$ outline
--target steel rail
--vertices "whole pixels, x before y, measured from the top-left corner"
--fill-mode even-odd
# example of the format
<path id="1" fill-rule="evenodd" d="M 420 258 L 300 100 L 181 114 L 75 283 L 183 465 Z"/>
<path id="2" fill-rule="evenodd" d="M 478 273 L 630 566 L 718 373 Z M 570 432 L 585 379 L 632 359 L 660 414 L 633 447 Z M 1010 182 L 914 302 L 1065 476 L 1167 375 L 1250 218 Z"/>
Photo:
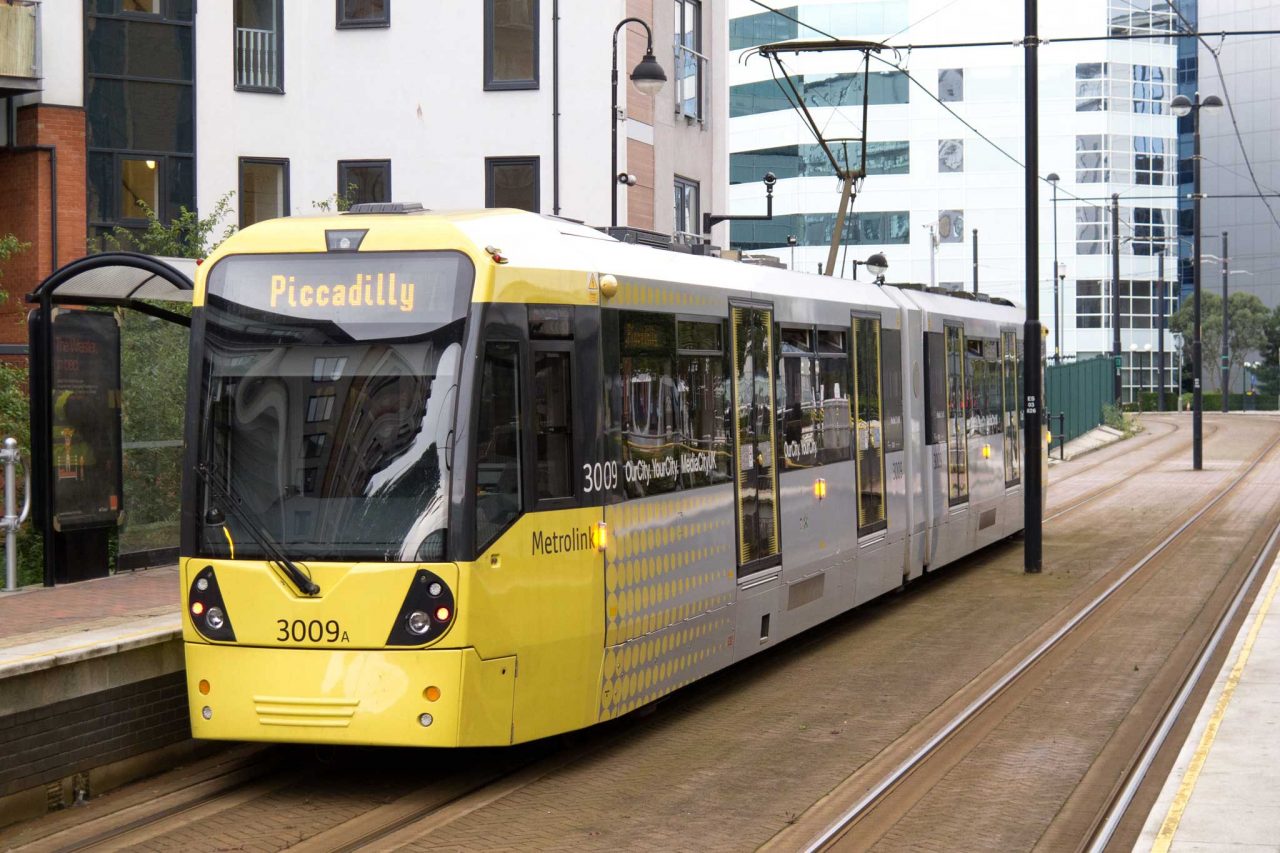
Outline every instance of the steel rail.
<path id="1" fill-rule="evenodd" d="M 887 793 L 909 775 L 943 744 L 1090 616 L 1137 573 L 1165 550 L 1188 529 L 1225 498 L 1280 444 L 1279 436 L 1242 472 L 1216 496 L 1197 511 L 1068 621 L 948 722 L 907 758 L 802 849 L 809 853 L 821 850 L 860 818 Z"/>
<path id="2" fill-rule="evenodd" d="M 1280 537 L 1280 525 L 1276 526 L 1256 558 L 1211 637 L 1203 649 L 1174 701 L 1166 710 L 1157 729 L 1147 742 L 1125 784 L 1112 801 L 1101 824 L 1096 830 L 1088 849 L 1092 853 L 1100 853 L 1110 843 L 1150 768 L 1184 709 L 1226 633 L 1228 627 L 1248 597 L 1248 593 Z"/>

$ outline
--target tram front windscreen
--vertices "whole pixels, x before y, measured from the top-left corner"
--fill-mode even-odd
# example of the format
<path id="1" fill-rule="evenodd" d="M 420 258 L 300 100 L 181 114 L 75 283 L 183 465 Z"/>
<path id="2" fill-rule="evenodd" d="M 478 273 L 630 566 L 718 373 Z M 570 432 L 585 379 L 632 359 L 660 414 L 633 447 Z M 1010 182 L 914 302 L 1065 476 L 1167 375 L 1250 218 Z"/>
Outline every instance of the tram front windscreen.
<path id="1" fill-rule="evenodd" d="M 203 313 L 196 325 L 200 396 L 195 463 L 201 473 L 198 489 L 199 547 L 204 555 L 269 559 L 274 548 L 289 558 L 344 561 L 439 561 L 445 557 L 449 487 L 446 453 L 454 416 L 465 324 L 475 272 L 469 259 L 457 252 L 230 255 L 210 269 Z"/>

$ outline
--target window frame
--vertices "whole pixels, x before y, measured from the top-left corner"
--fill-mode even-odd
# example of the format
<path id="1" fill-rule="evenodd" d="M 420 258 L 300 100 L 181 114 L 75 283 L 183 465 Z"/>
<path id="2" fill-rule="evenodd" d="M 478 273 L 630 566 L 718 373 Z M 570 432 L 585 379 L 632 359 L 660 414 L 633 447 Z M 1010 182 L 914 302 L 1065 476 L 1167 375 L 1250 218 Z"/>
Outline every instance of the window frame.
<path id="1" fill-rule="evenodd" d="M 365 168 L 377 166 L 385 166 L 386 176 L 386 197 L 385 202 L 391 202 L 394 198 L 392 187 L 392 159 L 353 159 L 337 161 L 337 199 L 345 198 L 345 191 L 349 181 L 344 181 L 344 172 L 354 167 L 360 167 Z M 352 204 L 358 202 L 352 200 Z"/>
<path id="2" fill-rule="evenodd" d="M 540 39 L 541 35 L 540 0 L 527 0 L 532 4 L 531 17 L 533 26 L 532 39 L 532 67 L 533 73 L 531 78 L 507 80 L 495 80 L 494 75 L 494 0 L 484 0 L 483 27 L 483 91 L 501 91 L 536 90 L 540 88 Z"/>
<path id="3" fill-rule="evenodd" d="M 288 216 L 290 208 L 290 162 L 288 158 L 246 157 L 238 157 L 238 166 L 238 227 L 242 229 L 248 227 L 245 223 L 245 197 L 244 168 L 246 164 L 253 165 L 277 165 L 283 168 L 283 182 L 281 202 L 281 212 L 278 218 Z"/>
<path id="4" fill-rule="evenodd" d="M 495 168 L 502 166 L 519 166 L 526 165 L 532 168 L 533 178 L 534 210 L 529 212 L 541 213 L 541 194 L 540 155 L 521 155 L 519 156 L 498 156 L 485 158 L 485 208 L 493 208 L 497 207 L 495 199 L 496 195 Z"/>
<path id="5" fill-rule="evenodd" d="M 379 19 L 361 19 L 357 18 L 347 19 L 343 11 L 346 0 L 335 0 L 335 29 L 363 29 L 388 28 L 392 25 L 390 20 L 391 12 L 391 0 L 384 0 L 384 16 Z"/>
<path id="6" fill-rule="evenodd" d="M 685 222 L 685 228 L 680 227 L 680 215 L 686 205 L 678 202 L 674 208 L 676 214 L 673 223 L 673 233 L 681 236 L 686 235 L 699 238 L 701 234 L 701 197 L 700 182 L 695 180 L 678 175 L 673 175 L 673 187 L 677 194 L 680 201 L 687 202 L 689 190 L 693 190 L 694 202 L 692 214 L 693 223 Z"/>
<path id="7" fill-rule="evenodd" d="M 522 517 L 528 512 L 529 501 L 527 461 L 528 451 L 526 445 L 528 439 L 524 413 L 528 392 L 525 386 L 529 352 L 527 345 L 516 336 L 506 334 L 507 330 L 501 330 L 484 336 L 479 345 L 479 356 L 476 363 L 476 398 L 483 406 L 484 370 L 490 346 L 507 346 L 511 348 L 515 374 L 513 385 L 517 398 L 513 403 L 516 415 L 514 422 L 518 431 L 514 444 L 517 453 L 515 482 L 518 489 L 515 512 L 502 525 L 491 532 L 487 539 L 481 540 L 479 525 L 479 468 L 481 461 L 478 441 L 483 422 L 479 408 L 474 411 L 476 442 L 467 474 L 471 505 L 470 522 L 473 554 L 478 558 L 497 541 Z"/>
<path id="8" fill-rule="evenodd" d="M 240 92 L 285 95 L 285 59 L 284 0 L 274 0 L 275 10 L 275 66 L 276 86 L 263 86 L 243 85 L 238 81 L 237 62 L 236 31 L 240 28 L 235 25 L 235 3 L 240 0 L 232 0 L 232 59 L 231 66 L 234 90 Z"/>
<path id="9" fill-rule="evenodd" d="M 708 59 L 703 51 L 704 38 L 701 0 L 674 0 L 673 33 L 673 54 L 675 94 L 674 103 L 675 114 L 684 116 L 689 123 L 696 122 L 703 123 L 706 119 L 706 100 L 704 84 Z M 694 81 L 693 112 L 686 112 L 680 86 L 688 77 L 683 74 L 682 52 L 691 53 L 695 59 L 692 77 Z M 692 47 L 684 45 L 681 40 L 686 17 L 692 11 L 694 43 Z"/>
<path id="10" fill-rule="evenodd" d="M 851 313 L 849 347 L 853 384 L 851 416 L 853 456 L 855 465 L 856 526 L 859 543 L 871 536 L 883 537 L 888 529 L 889 517 L 885 431 L 884 379 L 882 337 L 885 321 L 880 313 L 854 309 Z M 863 389 L 858 372 L 865 369 L 860 353 L 859 323 L 873 324 L 875 361 L 871 374 L 876 382 L 876 403 L 880 433 L 875 455 L 879 463 L 879 518 L 864 521 L 863 498 L 863 482 L 864 462 L 859 444 L 858 424 L 862 419 Z M 868 451 L 873 437 L 871 422 L 867 420 Z"/>

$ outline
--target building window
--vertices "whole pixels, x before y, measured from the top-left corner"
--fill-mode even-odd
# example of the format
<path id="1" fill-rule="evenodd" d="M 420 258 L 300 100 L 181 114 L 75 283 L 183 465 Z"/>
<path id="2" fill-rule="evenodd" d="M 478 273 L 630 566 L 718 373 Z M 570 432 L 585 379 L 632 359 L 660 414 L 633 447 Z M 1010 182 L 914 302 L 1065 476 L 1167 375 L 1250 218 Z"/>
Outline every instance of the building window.
<path id="1" fill-rule="evenodd" d="M 1109 250 L 1107 244 L 1109 237 L 1109 218 L 1105 209 L 1096 205 L 1081 205 L 1076 208 L 1077 234 L 1077 254 L 1107 254 Z"/>
<path id="2" fill-rule="evenodd" d="M 1107 109 L 1109 86 L 1107 78 L 1108 63 L 1078 63 L 1076 67 L 1076 111 L 1101 111 Z"/>
<path id="3" fill-rule="evenodd" d="M 337 0 L 337 28 L 357 28 L 390 27 L 390 0 Z"/>
<path id="4" fill-rule="evenodd" d="M 179 208 L 195 209 L 194 169 L 195 133 L 193 42 L 191 3 L 138 1 L 87 4 L 84 17 L 84 72 L 87 214 L 90 241 L 97 241 L 118 226 L 134 229 L 146 223 L 149 212 L 165 224 L 178 215 Z"/>
<path id="5" fill-rule="evenodd" d="M 485 164 L 486 208 L 516 208 L 536 213 L 540 212 L 540 190 L 539 183 L 540 157 L 512 157 L 508 158 L 486 158 Z"/>
<path id="6" fill-rule="evenodd" d="M 1134 183 L 1144 185 L 1162 185 L 1171 186 L 1175 184 L 1175 157 L 1176 145 L 1175 140 L 1156 137 L 1145 137 L 1139 136 L 1133 138 L 1134 148 Z"/>
<path id="7" fill-rule="evenodd" d="M 674 0 L 675 63 L 676 85 L 676 113 L 690 119 L 703 120 L 704 116 L 702 92 L 706 59 L 702 52 L 701 3 L 696 0 Z"/>
<path id="8" fill-rule="evenodd" d="M 939 99 L 944 102 L 954 102 L 963 101 L 964 77 L 963 69 L 939 69 L 938 76 Z"/>
<path id="9" fill-rule="evenodd" d="M 759 183 L 767 172 L 773 172 L 778 180 L 799 177 L 826 177 L 835 175 L 829 159 L 821 147 L 815 143 L 804 144 L 735 152 L 730 155 L 730 184 Z M 908 174 L 910 169 L 909 142 L 903 141 L 869 142 L 867 148 L 867 175 Z M 861 163 L 860 142 L 851 142 L 848 147 L 849 164 L 854 165 Z M 844 144 L 838 147 L 838 157 L 844 156 Z"/>
<path id="10" fill-rule="evenodd" d="M 120 207 L 118 213 L 119 218 L 123 220 L 146 220 L 149 213 L 159 216 L 161 178 L 158 160 L 127 157 L 122 157 L 120 161 L 121 171 L 121 182 L 119 195 Z"/>
<path id="11" fill-rule="evenodd" d="M 1102 149 L 1104 136 L 1100 134 L 1090 134 L 1076 136 L 1076 183 L 1099 183 L 1108 181 L 1108 153 Z"/>
<path id="12" fill-rule="evenodd" d="M 1147 35 L 1173 33 L 1179 28 L 1177 14 L 1172 3 L 1167 0 L 1109 0 L 1108 10 L 1110 35 Z M 1164 43 L 1168 44 L 1170 39 L 1151 39 L 1152 44 Z"/>
<path id="13" fill-rule="evenodd" d="M 865 76 L 860 72 L 844 73 L 797 75 L 792 78 L 805 103 L 811 107 L 862 106 Z M 793 109 L 788 92 L 775 81 L 771 79 L 762 81 L 730 86 L 730 118 Z M 868 102 L 870 106 L 909 103 L 909 80 L 904 73 L 897 71 L 885 72 L 872 72 L 869 76 Z"/>
<path id="14" fill-rule="evenodd" d="M 283 93 L 283 49 L 282 0 L 234 0 L 235 51 L 235 87 L 240 90 L 276 93 Z"/>
<path id="15" fill-rule="evenodd" d="M 938 144 L 938 171 L 944 173 L 964 172 L 964 144 L 962 139 L 941 139 Z"/>
<path id="16" fill-rule="evenodd" d="M 288 178 L 289 161 L 285 159 L 271 159 L 241 158 L 239 162 L 239 224 L 241 228 L 269 219 L 286 216 L 289 208 L 288 189 L 289 185 Z"/>
<path id="17" fill-rule="evenodd" d="M 125 14 L 136 14 L 161 15 L 161 0 L 123 0 L 121 8 L 121 12 Z"/>
<path id="18" fill-rule="evenodd" d="M 1120 329 L 1152 329 L 1158 327 L 1159 282 L 1147 280 L 1121 280 L 1119 292 Z M 1082 280 L 1077 282 L 1076 299 L 1077 328 L 1110 328 L 1113 310 L 1111 280 Z M 1177 288 L 1169 281 L 1164 288 L 1164 311 L 1166 329 L 1170 319 L 1178 310 Z"/>
<path id="19" fill-rule="evenodd" d="M 699 183 L 694 181 L 676 176 L 674 180 L 674 201 L 675 205 L 674 230 L 677 235 L 687 235 L 695 237 L 700 233 L 700 216 Z"/>
<path id="20" fill-rule="evenodd" d="M 731 224 L 731 245 L 744 251 L 756 251 L 786 247 L 788 235 L 796 235 L 800 246 L 830 246 L 835 219 L 834 213 L 776 215 L 772 220 L 756 222 L 735 222 Z M 910 215 L 908 211 L 887 211 L 883 212 L 857 212 L 846 218 L 844 242 L 854 245 L 871 245 L 908 244 L 910 235 Z"/>
<path id="21" fill-rule="evenodd" d="M 1167 112 L 1167 96 L 1170 97 L 1171 88 L 1165 84 L 1173 77 L 1170 69 L 1158 66 L 1132 65 L 1133 81 L 1132 88 L 1134 113 L 1161 115 Z"/>
<path id="22" fill-rule="evenodd" d="M 938 242 L 943 243 L 963 243 L 964 222 L 962 210 L 944 210 L 939 212 L 938 223 Z"/>
<path id="23" fill-rule="evenodd" d="M 391 188 L 391 160 L 351 160 L 338 162 L 338 197 L 346 200 L 349 204 L 368 203 L 384 203 L 392 201 Z"/>
<path id="24" fill-rule="evenodd" d="M 484 89 L 489 90 L 537 89 L 539 85 L 538 50 L 539 29 L 538 22 L 539 0 L 485 0 L 484 33 Z"/>

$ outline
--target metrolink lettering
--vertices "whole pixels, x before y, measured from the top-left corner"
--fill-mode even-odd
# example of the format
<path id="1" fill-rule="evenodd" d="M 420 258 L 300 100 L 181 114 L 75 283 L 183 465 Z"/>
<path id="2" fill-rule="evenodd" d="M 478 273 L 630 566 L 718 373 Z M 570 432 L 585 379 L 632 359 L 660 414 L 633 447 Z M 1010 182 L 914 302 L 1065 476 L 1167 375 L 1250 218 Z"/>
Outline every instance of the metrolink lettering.
<path id="1" fill-rule="evenodd" d="M 401 312 L 412 312 L 414 303 L 415 283 L 406 281 L 397 282 L 395 273 L 385 274 L 379 273 L 375 275 L 357 274 L 354 284 L 309 284 L 297 285 L 294 276 L 272 275 L 271 280 L 270 306 L 275 309 L 283 300 L 291 307 L 362 307 L 397 306 Z"/>
<path id="2" fill-rule="evenodd" d="M 593 547 L 589 529 L 574 529 L 567 533 L 550 533 L 538 531 L 532 531 L 532 555 L 546 555 L 588 550 Z"/>

